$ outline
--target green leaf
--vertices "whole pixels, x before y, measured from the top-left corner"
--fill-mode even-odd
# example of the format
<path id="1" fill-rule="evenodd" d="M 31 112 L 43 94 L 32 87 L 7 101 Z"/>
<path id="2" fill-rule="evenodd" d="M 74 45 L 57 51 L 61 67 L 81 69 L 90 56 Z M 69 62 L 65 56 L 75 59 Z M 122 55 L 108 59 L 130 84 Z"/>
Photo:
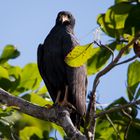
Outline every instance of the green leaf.
<path id="1" fill-rule="evenodd" d="M 50 98 L 50 96 L 47 89 L 45 85 L 44 86 L 40 88 L 36 91 L 36 95 L 37 94 L 45 98 L 51 99 Z"/>
<path id="2" fill-rule="evenodd" d="M 128 80 L 127 78 L 128 85 L 129 87 L 133 86 L 138 83 L 140 82 L 140 62 L 137 60 L 134 61 L 134 62 L 129 65 L 128 70 Z"/>
<path id="3" fill-rule="evenodd" d="M 127 74 L 127 78 L 128 90 L 128 96 L 131 101 L 134 97 L 136 89 L 140 81 L 140 62 L 136 60 L 137 61 L 135 61 L 129 65 Z"/>
<path id="4" fill-rule="evenodd" d="M 136 94 L 135 99 L 136 101 L 140 96 L 140 88 L 139 88 Z"/>
<path id="5" fill-rule="evenodd" d="M 12 45 L 9 45 L 5 46 L 5 47 L 0 57 L 0 63 L 3 63 L 10 59 L 13 59 L 19 56 L 20 54 L 20 52 Z"/>
<path id="6" fill-rule="evenodd" d="M 40 88 L 37 92 L 37 94 L 42 95 L 46 94 L 48 91 L 46 87 L 47 86 L 44 86 Z"/>
<path id="7" fill-rule="evenodd" d="M 35 89 L 39 88 L 40 84 L 40 83 L 42 79 L 40 75 L 36 64 L 34 63 L 30 63 L 26 65 L 22 70 L 21 75 L 21 79 L 19 87 L 22 87 L 26 89 L 27 91 L 27 89 L 31 90 L 35 90 Z"/>
<path id="8" fill-rule="evenodd" d="M 115 38 L 120 39 L 122 36 L 124 32 L 124 30 L 125 22 L 129 14 L 129 12 L 132 8 L 134 6 L 127 3 L 120 3 L 118 4 L 117 4 L 111 7 L 107 10 L 106 14 L 101 14 L 98 16 L 97 23 L 101 26 L 103 31 L 110 36 Z"/>
<path id="9" fill-rule="evenodd" d="M 11 115 L 13 111 L 12 107 L 8 107 L 5 105 L 0 105 L 0 118 L 3 117 L 10 116 Z"/>
<path id="10" fill-rule="evenodd" d="M 1 132 L 0 138 L 4 138 L 3 137 L 6 139 L 10 139 L 8 140 L 12 139 L 11 135 L 13 135 L 11 132 L 9 123 L 7 123 L 7 121 L 2 120 L 4 119 L 0 119 L 0 134 Z"/>
<path id="11" fill-rule="evenodd" d="M 114 131 L 113 127 L 112 126 L 109 122 L 108 120 L 102 119 L 103 120 L 99 119 L 97 122 L 96 128 L 96 132 L 95 136 L 97 140 L 118 140 L 119 139 L 117 135 Z M 122 128 L 122 126 L 121 125 L 117 125 L 115 122 L 114 127 L 117 128 L 121 130 Z M 123 135 L 119 130 L 119 134 L 122 139 L 123 139 Z"/>
<path id="12" fill-rule="evenodd" d="M 107 106 L 109 107 L 106 107 L 107 110 L 112 108 L 113 107 L 117 105 L 117 106 L 120 105 L 127 104 L 128 103 L 124 97 L 121 97 L 119 98 L 114 101 L 109 105 Z"/>
<path id="13" fill-rule="evenodd" d="M 65 134 L 65 133 L 62 127 L 59 126 L 53 123 L 52 122 L 52 127 L 58 131 L 60 135 L 64 138 Z"/>
<path id="14" fill-rule="evenodd" d="M 126 18 L 125 27 L 125 33 L 127 33 L 131 35 L 135 35 L 139 30 L 140 32 L 140 25 L 139 27 L 140 19 L 140 15 L 139 17 L 140 13 L 140 5 L 135 5 L 131 10 L 127 19 Z"/>
<path id="15" fill-rule="evenodd" d="M 8 79 L 4 78 L 0 78 L 0 87 L 7 91 L 9 91 L 12 85 L 11 81 Z"/>
<path id="16" fill-rule="evenodd" d="M 138 140 L 140 137 L 140 132 L 139 134 L 140 130 L 140 127 L 135 127 L 132 125 L 131 124 L 127 138 L 127 140 Z"/>
<path id="17" fill-rule="evenodd" d="M 17 79 L 20 77 L 21 73 L 21 68 L 18 66 L 11 66 L 8 68 L 8 72 L 10 76 L 12 76 Z"/>
<path id="18" fill-rule="evenodd" d="M 137 0 L 115 0 L 116 5 L 117 3 L 128 2 L 137 2 Z"/>
<path id="19" fill-rule="evenodd" d="M 3 68 L 5 67 L 0 66 L 0 80 L 2 78 L 9 79 L 9 75 L 7 69 Z"/>
<path id="20" fill-rule="evenodd" d="M 44 98 L 39 96 L 38 94 L 32 93 L 30 94 L 28 94 L 23 97 L 25 99 L 26 99 L 35 104 L 37 104 L 41 106 L 50 105 L 54 104 L 53 103 L 49 98 L 45 98 L 44 100 Z"/>
<path id="21" fill-rule="evenodd" d="M 93 43 L 88 44 L 83 46 L 78 46 L 74 47 L 70 53 L 66 56 L 65 61 L 69 66 L 73 67 L 77 67 L 81 66 L 85 63 L 86 63 L 89 58 L 96 52 L 96 48 L 93 48 Z"/>
<path id="22" fill-rule="evenodd" d="M 100 47 L 102 48 L 96 48 L 96 51 L 94 51 L 94 55 L 88 60 L 87 65 L 87 69 L 88 75 L 94 74 L 101 70 L 105 65 L 109 58 L 110 58 L 111 54 L 106 48 Z M 112 49 L 113 50 L 114 50 L 116 46 L 115 47 L 114 42 L 108 45 L 108 47 Z"/>
<path id="23" fill-rule="evenodd" d="M 39 138 L 43 138 L 42 132 L 39 128 L 32 126 L 28 126 L 30 127 L 25 127 L 24 129 L 20 131 L 19 136 L 20 134 L 20 139 L 23 140 L 30 140 L 30 137 L 34 135 L 34 134 L 38 136 Z"/>

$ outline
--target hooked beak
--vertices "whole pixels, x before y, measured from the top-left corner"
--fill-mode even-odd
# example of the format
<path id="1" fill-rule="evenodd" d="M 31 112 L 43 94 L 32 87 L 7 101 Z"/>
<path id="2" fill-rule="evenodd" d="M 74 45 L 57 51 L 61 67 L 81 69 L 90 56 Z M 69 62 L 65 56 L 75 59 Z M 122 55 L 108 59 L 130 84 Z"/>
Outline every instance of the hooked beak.
<path id="1" fill-rule="evenodd" d="M 62 15 L 61 20 L 62 18 L 62 23 L 67 22 L 65 21 L 69 21 L 69 19 L 67 15 Z"/>

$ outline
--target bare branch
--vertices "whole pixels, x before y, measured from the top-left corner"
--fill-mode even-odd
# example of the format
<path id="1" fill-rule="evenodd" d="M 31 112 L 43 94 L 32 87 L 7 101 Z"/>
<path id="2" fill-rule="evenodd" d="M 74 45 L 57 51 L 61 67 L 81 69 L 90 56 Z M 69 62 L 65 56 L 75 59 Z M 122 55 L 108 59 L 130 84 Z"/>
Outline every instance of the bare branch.
<path id="1" fill-rule="evenodd" d="M 123 114 L 130 119 L 130 120 L 126 128 L 124 136 L 124 140 L 127 140 L 128 138 L 128 133 L 130 129 L 131 125 L 133 122 L 133 117 L 127 113 L 123 108 L 122 110 Z"/>
<path id="2" fill-rule="evenodd" d="M 116 64 L 114 65 L 117 66 L 123 64 L 124 64 L 133 60 L 137 58 L 137 55 L 134 56 L 128 59 L 123 61 Z"/>
<path id="3" fill-rule="evenodd" d="M 113 108 L 105 111 L 103 111 L 99 113 L 94 116 L 96 118 L 104 116 L 102 115 L 108 114 L 119 111 L 126 108 L 140 104 L 140 99 L 135 101 L 134 101 L 127 104 L 116 107 Z"/>
<path id="4" fill-rule="evenodd" d="M 102 47 L 109 51 L 111 53 L 112 57 L 112 62 L 114 59 L 114 53 L 112 49 L 107 46 L 103 45 L 100 40 L 99 44 L 97 41 L 92 42 L 94 43 L 100 47 Z"/>
<path id="5" fill-rule="evenodd" d="M 29 115 L 40 119 L 43 120 L 49 121 L 53 122 L 62 127 L 68 136 L 69 138 L 70 136 L 71 140 L 86 140 L 86 138 L 80 131 L 75 128 L 70 118 L 70 115 L 66 108 L 65 108 L 61 106 L 54 106 L 50 108 L 42 107 L 39 106 L 31 103 L 27 101 L 20 98 L 14 96 L 4 90 L 0 88 L 0 101 L 8 106 L 15 106 L 14 110 L 15 109 Z"/>

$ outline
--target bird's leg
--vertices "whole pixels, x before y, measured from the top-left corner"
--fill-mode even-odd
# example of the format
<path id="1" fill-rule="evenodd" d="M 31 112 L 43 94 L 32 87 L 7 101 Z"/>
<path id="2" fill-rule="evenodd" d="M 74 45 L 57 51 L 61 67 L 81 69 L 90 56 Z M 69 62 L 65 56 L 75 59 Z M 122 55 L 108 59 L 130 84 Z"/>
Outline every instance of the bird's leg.
<path id="1" fill-rule="evenodd" d="M 68 104 L 68 99 L 67 101 L 68 97 L 68 86 L 66 84 L 65 91 L 64 98 L 61 104 L 62 105 L 64 106 Z"/>
<path id="2" fill-rule="evenodd" d="M 66 85 L 65 89 L 65 93 L 63 101 L 61 103 L 62 106 L 68 106 L 75 110 L 77 109 L 69 102 L 68 101 L 68 86 Z"/>
<path id="3" fill-rule="evenodd" d="M 55 104 L 59 104 L 60 97 L 61 93 L 61 91 L 58 91 L 58 93 L 57 97 L 55 101 Z"/>

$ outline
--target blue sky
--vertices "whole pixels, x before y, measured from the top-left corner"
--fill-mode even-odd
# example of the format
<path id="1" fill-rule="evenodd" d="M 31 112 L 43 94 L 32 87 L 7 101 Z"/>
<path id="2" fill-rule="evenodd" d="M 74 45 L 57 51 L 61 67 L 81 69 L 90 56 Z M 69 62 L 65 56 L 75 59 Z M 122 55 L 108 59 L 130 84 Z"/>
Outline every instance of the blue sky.
<path id="1" fill-rule="evenodd" d="M 93 33 L 87 34 L 92 30 L 99 26 L 96 23 L 97 16 L 99 13 L 103 13 L 115 2 L 112 0 L 72 0 L 68 1 L 64 0 L 23 0 L 22 1 L 16 0 L 5 0 L 0 2 L 0 53 L 4 46 L 8 44 L 13 44 L 21 51 L 21 56 L 17 60 L 13 60 L 10 62 L 14 65 L 18 65 L 23 66 L 30 62 L 36 62 L 36 53 L 38 44 L 43 42 L 49 31 L 54 26 L 56 17 L 58 12 L 62 10 L 66 10 L 72 12 L 76 19 L 75 33 L 77 37 L 80 41 L 82 45 L 93 41 Z M 97 90 L 97 96 L 100 102 L 106 104 L 110 103 L 117 98 L 121 96 L 126 96 L 126 89 L 125 91 L 126 83 L 126 77 L 127 67 L 123 65 L 118 67 L 113 70 L 101 78 L 101 81 Z M 91 90 L 92 86 L 93 78 L 95 77 L 89 77 L 89 83 L 88 90 Z M 101 38 L 106 44 L 108 42 L 103 35 Z"/>

